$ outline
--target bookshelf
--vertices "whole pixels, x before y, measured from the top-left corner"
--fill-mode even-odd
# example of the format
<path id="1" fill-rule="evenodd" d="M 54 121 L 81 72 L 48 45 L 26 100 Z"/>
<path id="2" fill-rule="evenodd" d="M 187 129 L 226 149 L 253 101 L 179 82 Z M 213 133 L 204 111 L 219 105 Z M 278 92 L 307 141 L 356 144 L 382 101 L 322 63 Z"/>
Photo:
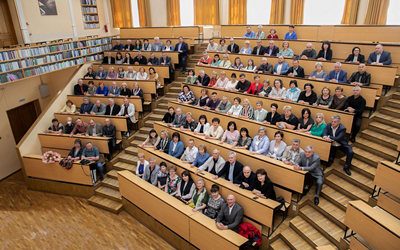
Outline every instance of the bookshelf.
<path id="1" fill-rule="evenodd" d="M 97 4 L 97 0 L 81 0 L 81 6 L 83 18 L 84 28 L 87 29 L 96 29 L 100 28 L 98 12 Z"/>
<path id="2" fill-rule="evenodd" d="M 0 50 L 0 83 L 4 83 L 11 82 L 28 77 L 39 75 L 66 68 L 86 63 L 92 61 L 101 60 L 103 56 L 102 52 L 111 49 L 111 43 L 112 37 L 91 37 L 89 38 L 83 38 L 73 41 L 70 39 L 63 41 L 58 40 L 56 41 L 21 47 Z"/>

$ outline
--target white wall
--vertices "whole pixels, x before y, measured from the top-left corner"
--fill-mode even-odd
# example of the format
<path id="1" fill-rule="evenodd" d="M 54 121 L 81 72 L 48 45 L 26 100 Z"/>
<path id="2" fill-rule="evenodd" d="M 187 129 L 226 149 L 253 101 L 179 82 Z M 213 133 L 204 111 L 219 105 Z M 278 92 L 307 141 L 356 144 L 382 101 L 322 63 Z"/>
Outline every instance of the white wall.
<path id="1" fill-rule="evenodd" d="M 167 5 L 166 0 L 151 0 L 150 3 L 151 22 L 151 26 L 156 27 L 162 27 L 167 26 Z"/>

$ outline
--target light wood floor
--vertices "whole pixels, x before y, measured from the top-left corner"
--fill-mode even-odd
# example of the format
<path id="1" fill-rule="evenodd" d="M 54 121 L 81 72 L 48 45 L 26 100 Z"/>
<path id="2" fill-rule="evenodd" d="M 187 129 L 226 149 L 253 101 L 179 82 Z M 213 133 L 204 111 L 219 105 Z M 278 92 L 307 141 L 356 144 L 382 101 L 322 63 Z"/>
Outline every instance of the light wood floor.
<path id="1" fill-rule="evenodd" d="M 85 199 L 33 191 L 28 190 L 20 172 L 0 182 L 0 249 L 120 249 L 173 249 L 169 244 L 145 227 L 124 211 L 117 215 L 108 212 L 89 205 Z"/>

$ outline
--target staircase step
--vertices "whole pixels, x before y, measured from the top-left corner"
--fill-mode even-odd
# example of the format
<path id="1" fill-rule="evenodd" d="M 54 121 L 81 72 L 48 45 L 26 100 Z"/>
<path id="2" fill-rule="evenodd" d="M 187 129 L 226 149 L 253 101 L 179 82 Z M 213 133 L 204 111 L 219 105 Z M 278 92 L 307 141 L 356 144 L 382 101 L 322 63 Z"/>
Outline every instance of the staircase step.
<path id="1" fill-rule="evenodd" d="M 368 129 L 370 129 L 376 131 L 376 132 L 384 134 L 389 137 L 393 138 L 397 140 L 400 140 L 400 129 L 384 123 L 379 122 L 375 120 L 373 122 L 369 123 Z"/>
<path id="2" fill-rule="evenodd" d="M 391 107 L 399 109 L 400 107 L 400 99 L 391 99 L 387 101 L 387 105 Z"/>
<path id="3" fill-rule="evenodd" d="M 161 108 L 157 108 L 153 110 L 153 113 L 156 114 L 163 115 L 167 113 L 168 111 L 168 110 L 166 107 L 165 109 Z"/>
<path id="4" fill-rule="evenodd" d="M 148 127 L 153 128 L 154 120 L 146 120 L 144 124 L 145 127 Z"/>
<path id="5" fill-rule="evenodd" d="M 322 197 L 323 197 L 338 207 L 342 209 L 342 211 L 345 211 L 348 204 L 352 199 L 351 198 L 327 185 L 324 185 L 323 189 L 321 191 Z"/>
<path id="6" fill-rule="evenodd" d="M 135 165 L 126 163 L 121 161 L 120 161 L 116 163 L 112 166 L 118 171 L 120 171 L 127 170 L 133 172 L 134 172 L 136 168 L 135 169 Z"/>
<path id="7" fill-rule="evenodd" d="M 137 147 L 142 144 L 142 141 L 136 140 L 134 140 L 130 142 L 130 145 L 134 147 Z"/>
<path id="8" fill-rule="evenodd" d="M 396 128 L 400 128 L 400 118 L 396 118 L 396 117 L 381 113 L 381 112 L 374 114 L 374 116 L 373 120 L 379 122 L 389 125 Z"/>
<path id="9" fill-rule="evenodd" d="M 148 116 L 149 121 L 150 120 L 157 121 L 161 121 L 164 115 L 156 114 L 152 114 Z"/>
<path id="10" fill-rule="evenodd" d="M 373 179 L 366 176 L 357 172 L 358 171 L 352 171 L 352 175 L 350 176 L 349 176 L 345 173 L 344 172 L 341 167 L 339 169 L 338 167 L 333 170 L 334 172 L 335 170 L 335 174 L 348 181 L 360 188 L 369 193 L 372 193 L 374 185 L 373 183 Z"/>
<path id="11" fill-rule="evenodd" d="M 182 90 L 183 89 L 179 86 L 173 86 L 175 87 L 170 87 L 169 90 L 169 92 L 176 93 L 180 93 Z"/>
<path id="12" fill-rule="evenodd" d="M 347 228 L 346 227 L 344 223 L 345 216 L 345 212 L 342 207 L 340 207 L 329 200 L 325 198 L 325 196 L 321 197 L 320 196 L 320 201 L 318 205 L 319 206 L 314 205 L 311 201 L 310 205 L 314 207 L 317 210 L 339 226 L 343 229 Z"/>
<path id="13" fill-rule="evenodd" d="M 140 131 L 138 132 L 144 134 L 142 133 L 147 134 L 154 128 L 146 127 L 142 127 L 138 130 Z"/>
<path id="14" fill-rule="evenodd" d="M 315 247 L 320 246 L 331 245 L 331 243 L 328 239 L 310 224 L 300 216 L 296 216 L 295 218 L 290 221 L 290 227 L 305 240 L 310 244 Z"/>
<path id="15" fill-rule="evenodd" d="M 290 246 L 291 249 L 299 249 L 303 250 L 310 249 L 314 249 L 313 247 L 291 228 L 288 228 L 281 232 L 281 234 L 282 238 L 285 243 Z"/>
<path id="16" fill-rule="evenodd" d="M 376 167 L 369 164 L 363 161 L 356 159 L 358 158 L 353 158 L 352 161 L 352 165 L 351 169 L 356 171 L 370 178 L 374 178 L 375 176 L 376 171 Z M 341 157 L 341 162 L 345 163 L 345 157 Z"/>
<path id="17" fill-rule="evenodd" d="M 138 152 L 138 148 L 136 147 L 130 146 L 126 148 L 125 149 L 125 153 L 132 155 L 137 156 Z"/>
<path id="18" fill-rule="evenodd" d="M 138 132 L 134 134 L 134 140 L 138 140 L 139 141 L 144 142 L 148 136 L 147 134 L 143 134 L 143 133 Z"/>
<path id="19" fill-rule="evenodd" d="M 118 178 L 118 171 L 114 169 L 112 170 L 108 172 L 107 171 L 107 176 L 111 178 L 116 179 Z"/>
<path id="20" fill-rule="evenodd" d="M 178 99 L 176 98 L 166 97 L 162 97 L 160 100 L 160 102 L 165 103 L 167 103 L 172 101 L 176 101 Z"/>
<path id="21" fill-rule="evenodd" d="M 354 146 L 353 144 L 353 147 L 354 157 L 358 159 L 371 165 L 372 166 L 377 167 L 378 163 L 385 160 L 385 159 L 376 155 L 361 148 L 356 145 Z"/>
<path id="22" fill-rule="evenodd" d="M 121 202 L 122 198 L 120 193 L 119 190 L 116 190 L 105 186 L 101 186 L 95 189 L 95 194 L 96 194 L 103 197 L 114 200 L 114 201 Z"/>
<path id="23" fill-rule="evenodd" d="M 270 244 L 270 248 L 273 250 L 291 250 L 290 246 L 289 246 L 279 237 L 278 237 Z"/>
<path id="24" fill-rule="evenodd" d="M 94 195 L 88 199 L 89 204 L 106 210 L 117 214 L 121 211 L 123 206 L 121 202 L 113 201 L 115 200 L 109 199 L 98 195 Z"/>
<path id="25" fill-rule="evenodd" d="M 394 136 L 389 136 L 382 133 L 380 133 L 374 130 L 368 129 L 366 129 L 361 132 L 362 139 L 363 138 L 364 138 L 372 142 L 377 143 L 381 145 L 389 148 L 395 150 L 397 149 L 397 146 L 398 138 L 392 137 Z"/>
<path id="26" fill-rule="evenodd" d="M 101 183 L 103 185 L 112 189 L 118 190 L 119 192 L 119 184 L 118 180 L 110 177 L 106 177 Z"/>
<path id="27" fill-rule="evenodd" d="M 136 165 L 136 164 L 138 160 L 138 158 L 137 157 L 130 154 L 122 153 L 118 155 L 118 158 L 119 160 L 129 164 Z"/>
<path id="28" fill-rule="evenodd" d="M 380 112 L 387 115 L 395 117 L 400 118 L 400 110 L 397 108 L 386 106 L 384 107 L 383 107 L 378 111 Z"/>
<path id="29" fill-rule="evenodd" d="M 376 143 L 366 139 L 360 137 L 356 139 L 356 146 L 379 156 L 386 159 L 390 161 L 394 161 L 396 158 L 398 154 L 397 150 L 395 150 L 391 148 L 385 146 L 380 143 Z"/>
<path id="30" fill-rule="evenodd" d="M 161 102 L 157 104 L 157 108 L 168 110 L 169 105 L 167 104 L 169 103 L 161 103 Z"/>
<path id="31" fill-rule="evenodd" d="M 370 194 L 364 190 L 360 188 L 343 178 L 339 176 L 333 171 L 332 170 L 331 174 L 326 177 L 325 180 L 328 185 L 333 188 L 339 192 L 343 193 L 347 196 L 354 200 L 360 199 L 366 201 L 364 202 L 368 202 Z"/>
<path id="32" fill-rule="evenodd" d="M 302 207 L 299 212 L 300 216 L 309 223 L 330 241 L 338 247 L 339 247 L 340 243 L 340 239 L 342 238 L 344 234 L 344 230 L 337 225 L 331 221 L 326 217 L 311 206 L 309 205 L 305 205 L 307 206 Z"/>

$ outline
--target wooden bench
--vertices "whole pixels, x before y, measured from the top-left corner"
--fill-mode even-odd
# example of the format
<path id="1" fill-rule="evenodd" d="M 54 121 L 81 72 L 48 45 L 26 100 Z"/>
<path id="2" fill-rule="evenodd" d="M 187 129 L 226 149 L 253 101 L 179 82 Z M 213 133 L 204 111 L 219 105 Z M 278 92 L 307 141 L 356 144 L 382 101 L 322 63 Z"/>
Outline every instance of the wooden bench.
<path id="1" fill-rule="evenodd" d="M 357 200 L 359 201 L 350 201 L 346 211 L 345 221 L 344 223 L 347 228 L 361 236 L 373 249 L 389 250 L 396 249 L 400 246 L 400 220 L 381 209 L 377 207 L 373 208 L 363 201 Z M 346 229 L 346 238 L 348 233 Z M 355 234 L 353 233 L 349 235 Z"/>
<path id="2" fill-rule="evenodd" d="M 215 222 L 200 213 L 196 213 L 188 206 L 154 186 L 138 177 L 128 171 L 121 171 L 117 173 L 120 186 L 120 191 L 123 198 L 127 201 L 133 204 L 145 212 L 191 244 L 200 249 L 212 248 L 229 249 L 237 249 L 248 240 L 231 230 L 216 230 Z M 170 242 L 176 246 L 177 242 Z"/>
<path id="3" fill-rule="evenodd" d="M 114 67 L 114 68 L 117 73 L 118 68 L 122 67 L 125 70 L 123 71 L 127 71 L 128 69 L 128 67 L 134 67 L 132 68 L 136 71 L 139 71 L 139 68 L 142 67 L 144 68 L 146 72 L 149 72 L 149 68 L 152 67 L 153 67 L 158 74 L 160 79 L 160 80 L 166 78 L 170 78 L 169 69 L 169 67 L 167 66 L 159 66 L 139 65 L 129 65 L 109 64 L 92 64 L 93 68 L 96 72 L 98 69 L 98 67 L 102 66 L 106 72 L 107 71 L 112 67 Z"/>
<path id="4" fill-rule="evenodd" d="M 74 120 L 78 119 L 76 118 L 81 118 L 82 120 L 83 121 L 87 123 L 92 119 L 97 123 L 104 125 L 106 119 L 110 119 L 112 123 L 116 128 L 117 131 L 128 131 L 126 119 L 126 117 L 120 116 L 114 116 L 98 115 L 78 114 L 55 113 L 54 115 L 59 121 L 60 122 L 64 124 L 66 123 L 68 117 L 70 117 Z"/>
<path id="5" fill-rule="evenodd" d="M 400 166 L 392 162 L 387 161 L 383 161 L 378 164 L 378 165 L 373 183 L 375 184 L 374 190 L 372 196 L 375 197 L 379 195 L 381 189 L 399 198 L 400 198 L 400 187 L 399 183 L 400 177 Z"/>
<path id="6" fill-rule="evenodd" d="M 154 96 L 157 92 L 157 86 L 156 81 L 148 80 L 131 80 L 117 79 L 113 80 L 109 79 L 102 80 L 92 79 L 94 80 L 88 79 L 82 79 L 85 84 L 88 84 L 89 81 L 93 81 L 95 85 L 97 85 L 98 86 L 100 82 L 104 83 L 104 85 L 110 87 L 114 81 L 115 83 L 116 81 L 117 86 L 121 87 L 121 85 L 124 81 L 126 83 L 128 88 L 131 89 L 133 88 L 133 84 L 137 81 L 138 85 L 143 91 L 144 100 L 150 102 L 153 100 L 153 94 Z"/>
<path id="7" fill-rule="evenodd" d="M 131 40 L 134 45 L 135 40 L 141 40 L 142 44 L 144 39 L 148 39 L 151 44 L 154 40 L 154 37 L 145 37 L 143 38 L 113 38 L 112 43 L 113 46 L 117 44 L 117 42 L 118 42 L 124 45 L 128 44 L 128 40 Z M 160 37 L 160 41 L 164 44 L 166 44 L 166 40 L 170 40 L 172 45 L 175 47 L 175 45 L 179 43 L 179 38 L 172 38 L 164 37 Z M 193 46 L 195 43 L 195 38 L 185 37 L 184 36 L 184 40 L 189 46 Z"/>
<path id="8" fill-rule="evenodd" d="M 218 140 L 206 139 L 200 135 L 196 135 L 193 133 L 175 128 L 169 128 L 166 124 L 159 122 L 154 123 L 154 128 L 159 134 L 161 130 L 166 130 L 170 135 L 174 132 L 179 132 L 182 140 L 186 146 L 189 139 L 193 139 L 196 145 L 203 144 L 211 151 L 216 148 L 220 150 L 222 156 L 223 156 L 226 160 L 230 151 L 236 152 L 238 161 L 250 166 L 254 169 L 258 168 L 262 168 L 266 170 L 271 181 L 275 184 L 284 187 L 297 193 L 302 194 L 304 190 L 305 179 L 306 171 L 302 171 L 294 170 L 292 166 L 287 165 L 280 161 L 263 155 L 252 155 L 248 150 L 232 148 L 232 146 L 227 144 L 220 144 Z"/>
<path id="9" fill-rule="evenodd" d="M 165 153 L 149 148 L 139 148 L 138 152 L 144 154 L 146 159 L 155 158 L 158 164 L 163 161 L 170 165 L 174 165 L 178 167 L 177 172 L 180 176 L 184 170 L 188 170 L 191 174 L 192 179 L 195 181 L 200 178 L 204 179 L 206 187 L 209 191 L 213 184 L 217 184 L 220 188 L 221 195 L 226 198 L 228 194 L 234 194 L 238 203 L 244 208 L 245 216 L 250 218 L 258 222 L 271 229 L 273 228 L 274 211 L 279 205 L 279 203 L 270 199 L 254 199 L 254 194 L 247 190 L 242 189 L 230 182 L 222 178 L 214 179 L 210 173 L 204 172 L 197 174 L 196 173 L 197 168 L 190 167 L 190 164 L 183 162 Z"/>
<path id="10" fill-rule="evenodd" d="M 244 73 L 249 81 L 253 82 L 254 76 L 259 75 L 261 82 L 265 80 L 269 80 L 272 87 L 275 79 L 281 79 L 285 88 L 288 89 L 290 84 L 290 80 L 296 80 L 300 89 L 303 90 L 306 83 L 310 83 L 314 85 L 314 90 L 319 96 L 323 88 L 326 87 L 330 89 L 332 96 L 335 92 L 335 88 L 339 86 L 343 88 L 344 95 L 349 96 L 353 95 L 352 90 L 354 86 L 347 84 L 342 84 L 334 83 L 323 81 L 311 80 L 286 76 L 268 75 L 262 74 L 258 74 L 239 70 L 229 69 L 225 69 L 217 68 L 209 66 L 196 66 L 196 74 L 200 70 L 204 70 L 206 74 L 210 75 L 215 70 L 218 74 L 222 71 L 226 71 L 225 72 L 230 79 L 231 74 L 235 73 L 238 78 L 241 73 Z M 376 99 L 378 95 L 382 90 L 382 88 L 379 90 L 374 87 L 362 87 L 361 95 L 366 99 L 366 107 L 370 108 L 374 108 Z"/>
<path id="11" fill-rule="evenodd" d="M 397 67 L 389 66 L 368 65 L 367 70 L 371 75 L 371 83 L 376 84 L 388 86 L 394 86 L 396 76 L 397 72 Z M 268 63 L 274 65 L 278 62 L 278 57 L 272 56 L 265 56 L 237 54 L 230 54 L 229 59 L 233 62 L 236 57 L 239 57 L 243 63 L 247 65 L 247 61 L 252 58 L 257 66 L 261 64 L 261 59 L 264 57 L 268 58 Z M 300 59 L 299 63 L 304 69 L 306 75 L 310 75 L 315 69 L 315 64 L 319 61 L 312 59 Z M 358 65 L 350 63 L 342 63 L 342 69 L 347 72 L 348 77 L 350 77 L 352 73 L 358 71 Z M 334 69 L 335 62 L 324 61 L 326 62 L 322 62 L 324 71 L 327 73 Z M 212 58 L 215 54 L 219 54 L 221 53 L 211 52 L 209 54 Z M 286 60 L 290 65 L 290 58 Z"/>
<path id="12" fill-rule="evenodd" d="M 330 41 L 333 53 L 333 57 L 332 61 L 339 61 L 344 62 L 352 51 L 353 47 L 358 47 L 361 49 L 361 53 L 365 56 L 367 61 L 369 54 L 375 50 L 376 43 L 354 42 L 334 41 Z M 296 55 L 300 55 L 305 48 L 307 43 L 311 42 L 313 44 L 313 48 L 318 52 L 321 48 L 322 42 L 324 41 L 308 40 L 289 40 L 289 45 Z M 392 43 L 383 43 L 385 51 L 391 52 L 392 62 L 392 66 L 398 67 L 400 63 L 400 45 Z M 234 37 L 235 41 L 240 47 L 244 46 L 245 41 L 250 41 L 251 47 L 255 47 L 257 43 L 257 39 L 248 39 L 241 37 Z M 282 43 L 286 40 L 280 39 L 275 39 L 274 41 L 276 46 L 277 46 L 281 49 L 282 47 Z M 263 46 L 268 46 L 268 39 L 263 39 L 262 42 Z M 230 38 L 226 38 L 227 41 Z"/>
<path id="13" fill-rule="evenodd" d="M 312 117 L 315 117 L 315 114 L 319 113 L 323 113 L 325 118 L 326 123 L 331 122 L 331 117 L 335 115 L 340 115 L 342 124 L 346 127 L 346 132 L 351 133 L 352 126 L 354 114 L 338 110 L 323 108 L 305 104 L 290 102 L 283 100 L 274 99 L 266 97 L 262 97 L 250 94 L 246 94 L 242 93 L 223 90 L 210 87 L 206 87 L 195 85 L 189 86 L 197 98 L 201 97 L 201 89 L 208 89 L 209 96 L 213 92 L 217 93 L 219 97 L 226 96 L 232 104 L 235 97 L 240 97 L 242 101 L 246 98 L 249 100 L 251 105 L 255 108 L 258 101 L 263 101 L 263 107 L 267 110 L 269 110 L 272 103 L 276 103 L 279 107 L 277 112 L 283 115 L 283 106 L 292 106 L 292 112 L 296 117 L 301 118 L 301 113 L 303 108 L 309 108 L 311 112 Z"/>
<path id="14" fill-rule="evenodd" d="M 60 166 L 58 162 L 54 163 L 42 163 L 42 156 L 38 155 L 27 155 L 22 157 L 24 168 L 25 174 L 29 177 L 50 180 L 63 182 L 72 183 L 83 185 L 93 185 L 90 173 L 89 165 L 82 165 L 78 163 L 74 163 L 71 169 L 66 169 Z"/>
<path id="15" fill-rule="evenodd" d="M 293 139 L 301 139 L 301 146 L 304 147 L 311 145 L 313 146 L 316 153 L 320 156 L 321 160 L 328 161 L 329 155 L 330 143 L 326 141 L 319 137 L 314 136 L 287 129 L 282 130 L 277 127 L 273 125 L 269 125 L 239 117 L 236 117 L 225 114 L 223 114 L 213 111 L 207 110 L 194 106 L 180 103 L 176 102 L 170 102 L 169 105 L 175 107 L 175 108 L 180 107 L 184 113 L 191 112 L 196 120 L 200 115 L 205 114 L 210 122 L 213 117 L 219 118 L 221 122 L 220 125 L 225 129 L 229 121 L 235 120 L 239 127 L 246 127 L 252 137 L 257 134 L 260 126 L 267 127 L 266 134 L 269 138 L 273 138 L 275 132 L 279 130 L 283 131 L 285 135 L 283 140 L 285 141 L 287 145 L 291 145 Z"/>
<path id="16" fill-rule="evenodd" d="M 57 134 L 39 133 L 38 136 L 42 147 L 45 148 L 59 150 L 57 149 L 64 150 L 70 150 L 74 146 L 74 142 L 76 139 L 80 139 L 84 145 L 88 142 L 92 142 L 98 149 L 100 153 L 108 154 L 110 153 L 108 145 L 109 137 L 99 137 L 91 136 L 73 135 L 73 136 L 62 134 Z"/>
<path id="17" fill-rule="evenodd" d="M 202 32 L 203 28 L 199 26 L 172 26 L 168 27 L 154 27 L 132 28 L 120 28 L 120 38 L 144 38 L 148 37 L 152 38 L 157 37 L 169 37 L 178 38 L 181 36 L 186 38 L 190 38 L 194 39 L 199 37 Z"/>
<path id="18" fill-rule="evenodd" d="M 173 64 L 177 64 L 179 63 L 178 52 L 172 51 L 165 51 L 164 53 L 169 57 L 171 58 L 171 63 Z M 119 52 L 121 53 L 123 57 L 124 57 L 126 53 L 128 53 L 132 56 L 130 57 L 134 57 L 136 56 L 138 51 L 105 51 L 104 53 L 107 54 L 107 53 L 112 55 L 110 56 L 116 57 L 116 54 Z M 160 51 L 152 51 L 154 52 L 146 51 L 142 51 L 142 55 L 146 57 L 147 59 L 149 58 L 151 53 L 154 53 L 156 58 L 161 58 L 162 52 Z"/>
<path id="19" fill-rule="evenodd" d="M 100 100 L 100 102 L 106 105 L 107 105 L 108 101 L 110 98 L 114 99 L 116 105 L 120 105 L 121 106 L 125 97 L 123 96 L 114 97 L 110 96 L 84 96 L 72 95 L 68 95 L 66 99 L 70 100 L 79 108 L 82 103 L 83 103 L 83 99 L 84 97 L 88 97 L 90 101 L 91 102 L 95 104 L 96 100 Z M 140 97 L 136 96 L 132 96 L 128 98 L 130 103 L 132 103 L 135 107 L 135 112 L 139 112 L 137 113 L 143 112 L 142 101 Z"/>
<path id="20" fill-rule="evenodd" d="M 298 39 L 315 40 L 344 41 L 385 42 L 396 42 L 400 41 L 399 25 L 296 25 L 295 29 Z M 242 37 L 246 31 L 247 25 L 221 25 L 221 37 Z M 288 31 L 288 25 L 264 25 L 263 29 L 266 34 L 268 34 L 269 30 L 273 28 L 276 29 L 277 33 L 280 38 L 284 38 L 284 36 Z M 253 31 L 257 31 L 257 25 L 251 25 Z"/>

